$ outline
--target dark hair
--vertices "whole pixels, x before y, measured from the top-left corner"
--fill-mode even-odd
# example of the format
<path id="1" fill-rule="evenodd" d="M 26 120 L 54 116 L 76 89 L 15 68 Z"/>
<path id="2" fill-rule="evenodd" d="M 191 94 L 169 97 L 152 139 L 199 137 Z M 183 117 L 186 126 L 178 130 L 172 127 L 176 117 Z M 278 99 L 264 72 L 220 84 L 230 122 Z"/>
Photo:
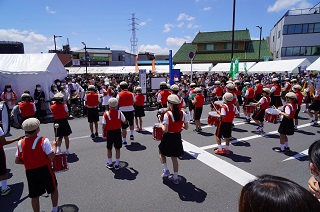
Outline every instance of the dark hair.
<path id="1" fill-rule="evenodd" d="M 285 178 L 269 175 L 263 175 L 245 185 L 242 189 L 239 201 L 239 212 L 289 212 L 302 212 L 300 211 L 309 212 L 320 211 L 320 204 L 318 200 L 308 191 L 304 188 L 296 183 Z"/>
<path id="2" fill-rule="evenodd" d="M 32 131 L 25 131 L 25 134 L 32 134 L 36 132 L 36 129 Z"/>
<path id="3" fill-rule="evenodd" d="M 172 111 L 175 122 L 180 121 L 182 119 L 181 114 L 178 107 L 178 104 L 172 104 Z"/>
<path id="4" fill-rule="evenodd" d="M 7 92 L 7 88 L 12 88 L 11 85 L 7 84 L 6 86 L 5 84 L 4 91 L 5 92 Z"/>
<path id="5" fill-rule="evenodd" d="M 30 94 L 30 91 L 26 90 L 22 93 L 25 93 Z"/>
<path id="6" fill-rule="evenodd" d="M 126 84 L 122 84 L 124 85 L 120 85 L 120 87 L 122 90 L 127 89 L 128 89 L 128 85 Z"/>
<path id="7" fill-rule="evenodd" d="M 311 146 L 309 148 L 308 153 L 309 161 L 314 165 L 316 169 L 320 171 L 320 140 L 315 141 L 312 145 L 311 143 Z"/>
<path id="8" fill-rule="evenodd" d="M 160 85 L 160 90 L 164 90 L 168 88 L 168 86 L 166 85 Z"/>

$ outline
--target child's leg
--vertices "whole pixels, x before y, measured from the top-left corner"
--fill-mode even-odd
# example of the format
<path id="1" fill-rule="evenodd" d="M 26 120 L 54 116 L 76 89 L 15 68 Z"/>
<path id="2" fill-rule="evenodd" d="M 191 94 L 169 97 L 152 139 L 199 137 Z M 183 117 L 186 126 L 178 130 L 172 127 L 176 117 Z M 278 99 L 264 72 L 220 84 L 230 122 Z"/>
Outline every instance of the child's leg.
<path id="1" fill-rule="evenodd" d="M 69 143 L 69 137 L 68 136 L 64 136 L 65 143 L 66 149 L 69 149 L 69 145 L 70 141 Z"/>
<path id="2" fill-rule="evenodd" d="M 142 122 L 142 117 L 139 117 L 140 126 L 139 124 L 140 129 L 142 129 L 142 125 L 143 121 Z"/>
<path id="3" fill-rule="evenodd" d="M 51 193 L 51 195 L 52 207 L 57 207 L 58 205 L 58 189 L 56 188 L 54 192 Z"/>
<path id="4" fill-rule="evenodd" d="M 35 197 L 37 198 L 31 198 L 31 204 L 34 212 L 40 212 L 40 208 L 39 197 Z"/>

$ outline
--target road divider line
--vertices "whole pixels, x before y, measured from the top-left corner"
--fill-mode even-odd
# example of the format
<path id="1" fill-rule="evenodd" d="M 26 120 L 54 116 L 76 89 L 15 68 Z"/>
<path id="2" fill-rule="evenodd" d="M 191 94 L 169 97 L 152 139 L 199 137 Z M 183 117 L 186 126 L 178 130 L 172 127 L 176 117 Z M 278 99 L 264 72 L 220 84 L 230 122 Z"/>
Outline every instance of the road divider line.
<path id="1" fill-rule="evenodd" d="M 309 149 L 305 150 L 300 153 L 293 155 L 293 156 L 286 159 L 281 162 L 285 162 L 293 159 L 298 159 L 302 157 L 308 156 L 308 150 Z"/>

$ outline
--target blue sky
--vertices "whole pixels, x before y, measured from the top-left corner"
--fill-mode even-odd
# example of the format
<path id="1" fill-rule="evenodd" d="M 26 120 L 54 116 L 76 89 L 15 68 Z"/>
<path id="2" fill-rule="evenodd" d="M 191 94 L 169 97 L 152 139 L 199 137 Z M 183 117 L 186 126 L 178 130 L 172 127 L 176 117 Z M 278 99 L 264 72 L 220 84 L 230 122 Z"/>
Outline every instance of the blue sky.
<path id="1" fill-rule="evenodd" d="M 35 53 L 46 52 L 50 49 L 54 49 L 53 35 L 59 35 L 63 37 L 57 39 L 57 49 L 61 49 L 63 44 L 67 44 L 67 38 L 72 50 L 83 49 L 82 41 L 86 43 L 87 47 L 109 47 L 113 50 L 125 50 L 130 53 L 131 46 L 130 39 L 132 35 L 131 28 L 131 21 L 132 13 L 135 13 L 137 27 L 136 36 L 138 40 L 138 50 L 152 52 L 156 54 L 167 54 L 171 48 L 174 54 L 184 42 L 191 42 L 198 32 L 219 31 L 232 30 L 232 14 L 233 0 L 169 0 L 153 1 L 139 0 L 135 1 L 131 0 L 112 1 L 108 0 L 79 0 L 75 1 L 65 0 L 0 0 L 0 40 L 24 42 L 25 53 Z M 259 39 L 259 29 L 256 25 L 263 26 L 262 37 L 268 36 L 275 23 L 282 17 L 287 10 L 299 8 L 310 8 L 317 4 L 320 0 L 236 0 L 236 30 L 249 28 L 252 39 Z"/>

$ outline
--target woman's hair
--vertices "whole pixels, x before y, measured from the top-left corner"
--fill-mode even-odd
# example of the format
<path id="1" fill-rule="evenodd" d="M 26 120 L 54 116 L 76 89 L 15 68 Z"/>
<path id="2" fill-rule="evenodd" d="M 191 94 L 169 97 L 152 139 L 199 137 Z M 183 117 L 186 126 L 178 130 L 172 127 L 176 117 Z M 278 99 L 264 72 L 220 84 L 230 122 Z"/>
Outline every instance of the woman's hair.
<path id="1" fill-rule="evenodd" d="M 11 85 L 7 85 L 9 84 L 5 85 L 4 90 L 4 92 L 7 92 L 7 88 L 11 88 Z"/>
<path id="2" fill-rule="evenodd" d="M 309 212 L 320 211 L 320 204 L 318 200 L 308 191 L 304 188 L 296 183 L 285 178 L 269 175 L 263 175 L 245 185 L 242 189 L 239 201 L 239 212 L 303 212 Z"/>
<path id="3" fill-rule="evenodd" d="M 52 84 L 50 88 L 51 91 L 54 92 L 54 88 L 57 88 L 56 84 Z"/>
<path id="4" fill-rule="evenodd" d="M 313 164 L 318 171 L 320 171 L 320 140 L 315 141 L 311 146 L 310 146 L 308 151 L 309 159 L 310 162 L 313 163 Z"/>
<path id="5" fill-rule="evenodd" d="M 182 119 L 178 106 L 178 104 L 172 104 L 172 111 L 175 122 L 180 121 Z"/>

